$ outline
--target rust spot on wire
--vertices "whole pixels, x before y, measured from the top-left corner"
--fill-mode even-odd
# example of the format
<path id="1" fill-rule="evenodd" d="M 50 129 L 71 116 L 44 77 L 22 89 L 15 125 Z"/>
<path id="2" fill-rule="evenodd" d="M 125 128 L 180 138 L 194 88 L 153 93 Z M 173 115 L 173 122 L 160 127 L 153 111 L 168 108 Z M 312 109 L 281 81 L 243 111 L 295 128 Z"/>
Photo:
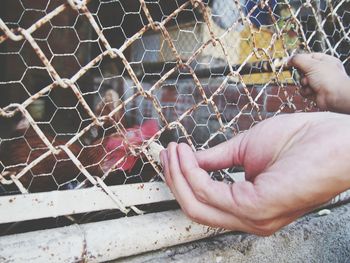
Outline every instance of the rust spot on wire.
<path id="1" fill-rule="evenodd" d="M 224 41 L 224 36 L 216 35 L 209 8 L 203 0 L 190 0 L 178 6 L 172 13 L 167 15 L 161 22 L 154 21 L 146 0 L 139 0 L 142 11 L 146 18 L 145 25 L 133 35 L 127 38 L 119 48 L 112 47 L 87 5 L 91 1 L 85 0 L 67 0 L 67 3 L 60 5 L 35 22 L 28 28 L 20 28 L 10 29 L 0 18 L 0 29 L 4 34 L 0 36 L 0 43 L 7 41 L 27 41 L 44 67 L 52 78 L 52 83 L 43 88 L 20 104 L 13 103 L 0 109 L 0 116 L 8 118 L 13 117 L 17 112 L 21 112 L 35 132 L 47 147 L 47 151 L 32 161 L 17 174 L 13 174 L 7 171 L 0 174 L 1 183 L 8 184 L 15 184 L 23 194 L 27 192 L 19 179 L 38 164 L 45 161 L 50 156 L 64 152 L 91 184 L 98 187 L 112 199 L 118 209 L 127 214 L 130 209 L 125 207 L 116 195 L 110 191 L 104 181 L 111 172 L 115 171 L 120 164 L 126 161 L 127 155 L 120 159 L 100 178 L 94 177 L 72 152 L 69 147 L 79 140 L 87 133 L 97 126 L 102 127 L 105 122 L 113 120 L 113 116 L 129 105 L 139 97 L 143 98 L 151 103 L 159 119 L 163 124 L 159 131 L 141 146 L 135 146 L 128 139 L 126 135 L 126 128 L 120 123 L 113 123 L 129 150 L 131 155 L 144 155 L 157 173 L 162 175 L 162 169 L 150 152 L 149 145 L 159 139 L 163 132 L 175 129 L 181 130 L 184 140 L 196 151 L 191 134 L 182 123 L 185 118 L 193 113 L 201 106 L 207 106 L 213 109 L 213 117 L 218 123 L 220 127 L 202 144 L 201 148 L 206 148 L 213 139 L 227 130 L 231 131 L 235 134 L 239 132 L 234 125 L 247 109 L 251 108 L 255 109 L 259 120 L 263 119 L 257 101 L 264 91 L 266 84 L 260 93 L 253 97 L 250 89 L 244 81 L 243 75 L 251 72 L 255 68 L 259 68 L 260 72 L 269 72 L 274 74 L 274 80 L 288 99 L 287 105 L 282 105 L 276 113 L 280 113 L 286 106 L 295 108 L 293 95 L 288 94 L 280 74 L 287 69 L 284 61 L 278 61 L 274 56 L 274 46 L 278 40 L 282 40 L 283 56 L 287 57 L 291 54 L 287 49 L 285 38 L 286 28 L 292 24 L 296 26 L 301 44 L 310 52 L 308 41 L 301 23 L 298 19 L 298 12 L 294 11 L 288 0 L 283 2 L 290 14 L 283 26 L 279 26 L 272 10 L 267 1 L 260 1 L 245 15 L 239 0 L 233 0 L 241 19 L 226 30 L 226 34 L 234 29 L 240 24 L 244 23 L 249 29 L 249 39 L 251 43 L 251 51 L 243 60 L 240 65 L 233 66 L 230 62 L 227 47 Z M 38 44 L 37 40 L 32 36 L 36 31 L 67 9 L 72 9 L 86 18 L 96 34 L 99 42 L 104 50 L 89 62 L 83 66 L 69 79 L 62 78 Z M 70 140 L 63 145 L 54 146 L 38 125 L 26 108 L 40 98 L 47 95 L 54 89 L 71 89 L 86 114 L 91 118 L 92 122 L 73 136 Z M 98 116 L 93 112 L 86 100 L 85 96 L 77 86 L 77 81 L 84 76 L 107 56 L 120 59 L 124 66 L 126 72 L 136 87 L 137 91 L 113 109 L 108 115 Z M 127 58 L 125 53 L 130 46 L 150 31 L 156 31 L 160 33 L 167 44 L 175 62 L 174 67 L 167 70 L 149 89 L 145 89 Z M 164 116 L 163 109 L 157 98 L 157 92 L 176 72 L 184 72 L 193 80 L 196 90 L 200 95 L 200 100 L 188 108 L 174 120 L 170 121 Z M 174 42 L 169 30 L 168 25 L 182 12 L 189 7 L 200 13 L 209 32 L 209 38 L 204 40 L 190 55 L 187 59 L 183 59 Z M 198 72 L 192 66 L 201 54 L 212 45 L 222 50 L 227 68 L 222 82 L 212 94 L 207 94 Z M 230 120 L 225 123 L 219 108 L 215 100 L 224 90 L 231 78 L 235 78 L 242 84 L 244 95 L 248 98 L 248 102 L 240 108 L 238 113 Z M 268 46 L 264 48 L 259 47 L 256 38 L 256 29 L 250 19 L 259 6 L 267 7 L 270 15 L 275 32 Z M 338 22 L 345 37 L 349 38 L 338 14 L 332 8 L 331 17 Z M 325 35 L 322 22 L 316 19 L 316 27 Z M 84 247 L 81 258 L 86 259 L 86 248 Z M 317 17 L 315 8 L 311 5 L 312 13 Z M 253 58 L 266 61 L 251 62 Z M 136 213 L 140 213 L 139 209 L 131 207 Z M 143 190 L 145 184 L 141 184 L 138 189 Z M 190 225 L 185 231 L 192 230 Z M 54 206 L 50 202 L 47 206 Z M 14 198 L 8 201 L 13 202 Z"/>

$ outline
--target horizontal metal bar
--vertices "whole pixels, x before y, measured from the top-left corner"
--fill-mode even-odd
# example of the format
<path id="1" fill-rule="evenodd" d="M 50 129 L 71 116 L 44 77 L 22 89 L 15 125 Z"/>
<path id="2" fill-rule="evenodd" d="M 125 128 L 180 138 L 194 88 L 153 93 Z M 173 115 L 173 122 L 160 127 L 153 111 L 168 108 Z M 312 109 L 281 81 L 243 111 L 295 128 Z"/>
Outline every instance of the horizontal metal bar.
<path id="1" fill-rule="evenodd" d="M 0 211 L 6 211 L 6 213 L 2 212 L 0 218 L 0 223 L 5 223 L 59 216 L 90 212 L 117 208 L 112 199 L 101 189 L 96 187 L 74 190 L 56 191 L 40 193 L 23 194 L 0 197 Z M 126 207 L 172 200 L 175 200 L 169 189 L 164 183 L 158 182 L 151 183 L 131 184 L 125 185 L 111 186 L 110 189 Z"/>
<path id="2" fill-rule="evenodd" d="M 114 201 L 101 189 L 97 187 L 83 189 L 58 191 L 13 195 L 0 197 L 0 224 L 51 217 L 53 217 L 98 211 L 109 209 L 117 209 Z M 174 200 L 174 197 L 168 187 L 163 182 L 154 182 L 150 183 L 144 183 L 123 185 L 111 186 L 109 188 L 119 199 L 126 207 L 155 203 Z M 350 189 L 338 195 L 322 207 L 326 207 L 350 201 Z M 240 181 L 244 180 L 244 172 L 232 174 L 235 181 Z"/>
<path id="3" fill-rule="evenodd" d="M 66 227 L 32 232 L 0 237 L 0 262 L 9 262 L 44 263 L 51 262 L 104 262 L 110 260 L 142 253 L 200 239 L 224 232 L 222 229 L 215 229 L 195 223 L 186 218 L 180 210 L 170 211 L 143 215 L 80 225 L 74 225 Z"/>

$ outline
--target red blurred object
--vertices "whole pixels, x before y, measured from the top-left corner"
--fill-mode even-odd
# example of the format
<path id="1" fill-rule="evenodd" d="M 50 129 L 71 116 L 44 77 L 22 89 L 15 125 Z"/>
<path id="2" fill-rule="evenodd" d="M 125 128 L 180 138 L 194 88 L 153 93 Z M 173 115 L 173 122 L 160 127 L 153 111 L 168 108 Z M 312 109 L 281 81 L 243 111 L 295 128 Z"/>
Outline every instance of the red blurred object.
<path id="1" fill-rule="evenodd" d="M 77 142 L 70 146 L 69 148 L 82 164 L 92 175 L 101 177 L 125 156 L 125 160 L 115 167 L 119 170 L 118 178 L 114 178 L 114 184 L 121 184 L 125 182 L 125 172 L 130 172 L 141 157 L 131 155 L 129 145 L 134 147 L 141 146 L 143 142 L 153 136 L 158 130 L 158 123 L 154 120 L 145 121 L 141 126 L 127 129 L 124 137 L 116 133 L 110 135 L 94 141 L 91 145 L 83 146 Z M 78 177 L 80 171 L 74 163 L 70 159 L 64 151 L 56 155 L 52 154 L 36 165 L 20 178 L 21 183 L 31 192 L 57 190 L 58 186 L 66 184 Z M 17 174 L 30 163 L 48 150 L 47 147 L 31 127 L 26 130 L 17 130 L 13 137 L 14 139 L 1 144 L 0 153 L 0 160 L 6 166 L 13 166 L 6 170 Z M 51 136 L 46 134 L 47 139 L 55 146 L 67 144 L 67 140 L 56 140 Z"/>
<path id="2" fill-rule="evenodd" d="M 105 120 L 104 126 L 98 130 L 98 138 L 93 137 L 88 140 L 79 140 L 72 144 L 69 148 L 91 175 L 101 177 L 111 170 L 113 170 L 113 176 L 110 176 L 105 180 L 112 184 L 122 184 L 128 181 L 136 180 L 134 175 L 139 175 L 143 173 L 138 179 L 144 180 L 146 170 L 153 167 L 146 167 L 141 159 L 141 155 L 136 156 L 132 155 L 129 146 L 136 147 L 141 146 L 144 141 L 152 137 L 159 130 L 157 121 L 153 120 L 147 120 L 142 125 L 126 129 L 124 136 L 117 132 L 114 127 L 114 123 L 121 123 L 121 117 L 123 114 L 123 109 L 119 109 L 110 119 Z M 57 155 L 51 154 L 36 165 L 20 178 L 21 183 L 31 192 L 54 190 L 61 188 L 74 188 L 81 181 L 85 179 L 78 168 L 63 150 Z M 18 116 L 14 131 L 10 134 L 12 139 L 1 142 L 0 147 L 0 160 L 7 172 L 17 174 L 23 170 L 26 166 L 43 154 L 48 151 L 48 148 L 23 116 Z M 94 109 L 95 114 L 100 117 L 108 115 L 122 103 L 117 92 L 110 89 L 105 92 L 102 99 Z M 58 139 L 49 134 L 44 134 L 47 138 L 54 146 L 65 145 L 69 139 Z"/>
<path id="3" fill-rule="evenodd" d="M 81 162 L 82 162 L 84 166 L 91 164 L 96 164 L 89 170 L 94 174 L 101 176 L 114 166 L 116 163 L 121 162 L 115 167 L 123 171 L 130 172 L 134 166 L 139 157 L 131 155 L 129 148 L 129 145 L 133 147 L 141 146 L 144 141 L 152 137 L 158 130 L 158 123 L 154 120 L 147 120 L 142 125 L 127 129 L 124 137 L 116 133 L 93 142 L 91 147 L 83 149 Z M 120 160 L 125 157 L 123 161 Z"/>

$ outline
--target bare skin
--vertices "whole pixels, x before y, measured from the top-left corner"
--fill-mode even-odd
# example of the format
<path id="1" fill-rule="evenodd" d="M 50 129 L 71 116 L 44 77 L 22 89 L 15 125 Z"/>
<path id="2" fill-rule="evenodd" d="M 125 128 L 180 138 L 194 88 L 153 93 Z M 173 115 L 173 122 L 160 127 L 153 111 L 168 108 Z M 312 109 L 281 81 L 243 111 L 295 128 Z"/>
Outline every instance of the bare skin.
<path id="1" fill-rule="evenodd" d="M 325 203 L 338 194 L 350 188 L 350 116 L 341 114 L 320 112 L 283 115 L 263 121 L 251 129 L 234 137 L 230 140 L 210 149 L 194 153 L 187 144 L 170 143 L 167 149 L 161 152 L 160 157 L 163 165 L 166 182 L 186 215 L 194 221 L 202 224 L 266 236 L 271 234 L 308 212 Z M 307 55 L 298 55 L 292 58 L 289 63 L 304 72 L 302 95 L 314 99 L 321 109 L 346 113 L 350 113 L 350 82 L 341 63 L 336 59 L 323 54 L 311 54 Z M 244 166 L 247 181 L 235 183 L 231 185 L 211 180 L 206 171 L 229 168 L 235 166 Z"/>
<path id="2" fill-rule="evenodd" d="M 161 158 L 167 183 L 186 215 L 194 221 L 211 226 L 252 233 L 259 235 L 269 235 L 306 213 L 323 204 L 338 194 L 350 187 L 350 142 L 349 138 L 350 130 L 350 116 L 332 113 L 310 113 L 301 114 L 284 115 L 270 119 L 260 123 L 248 131 L 237 136 L 229 141 L 207 150 L 194 153 L 187 144 L 170 143 L 167 150 L 161 152 Z M 231 185 L 211 180 L 206 171 L 215 170 L 232 167 L 240 165 L 245 168 L 247 181 L 235 183 Z"/>
<path id="3" fill-rule="evenodd" d="M 332 56 L 321 53 L 312 53 L 310 54 L 300 54 L 296 55 L 289 60 L 289 65 L 297 68 L 303 73 L 304 77 L 301 79 L 302 89 L 300 89 L 300 94 L 305 97 L 314 100 L 319 108 L 322 110 L 326 110 L 343 113 L 350 113 L 350 79 L 346 72 L 342 63 L 340 60 Z"/>

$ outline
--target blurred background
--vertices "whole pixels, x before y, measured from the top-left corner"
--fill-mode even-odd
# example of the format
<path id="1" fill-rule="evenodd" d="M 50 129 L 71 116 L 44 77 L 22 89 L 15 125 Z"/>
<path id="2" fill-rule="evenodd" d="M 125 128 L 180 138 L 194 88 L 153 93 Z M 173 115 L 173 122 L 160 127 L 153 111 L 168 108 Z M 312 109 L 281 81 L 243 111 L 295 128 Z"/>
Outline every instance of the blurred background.
<path id="1" fill-rule="evenodd" d="M 185 141 L 198 149 L 212 146 L 227 139 L 266 118 L 282 113 L 317 110 L 310 101 L 303 99 L 298 93 L 298 76 L 297 71 L 281 67 L 289 55 L 301 52 L 322 52 L 331 54 L 341 59 L 350 74 L 350 43 L 349 39 L 350 15 L 350 3 L 346 1 L 258 1 L 204 0 L 202 6 L 186 0 L 168 1 L 145 1 L 146 13 L 138 0 L 92 0 L 87 2 L 87 11 L 73 9 L 66 1 L 34 0 L 1 0 L 0 17 L 4 24 L 0 33 L 0 107 L 8 112 L 23 103 L 35 123 L 54 145 L 62 145 L 95 121 L 80 100 L 80 95 L 97 117 L 104 117 L 119 107 L 112 115 L 115 124 L 108 123 L 101 127 L 94 126 L 75 140 L 82 149 L 117 131 L 138 127 L 148 120 L 155 120 L 159 129 L 164 129 L 159 139 L 164 146 L 171 141 Z M 0 117 L 0 167 L 3 172 L 25 167 L 34 160 L 29 153 L 46 145 L 34 146 L 28 141 L 28 131 L 18 131 L 31 125 L 23 122 L 23 115 L 19 112 L 12 117 Z M 38 53 L 39 49 L 60 79 L 74 79 L 78 95 L 70 88 L 59 87 L 53 74 Z M 28 155 L 23 163 L 17 163 L 16 156 L 9 160 L 5 160 L 13 148 L 23 148 Z M 25 37 L 20 40 L 12 40 L 4 30 L 4 25 L 20 37 L 24 28 L 31 33 L 32 41 Z M 106 54 L 107 47 L 122 50 L 123 58 Z M 139 178 L 149 161 L 144 160 L 134 175 Z M 151 97 L 143 96 L 139 88 L 152 93 Z M 62 185 L 64 181 L 55 179 L 54 185 Z M 49 90 L 38 96 L 38 92 L 51 86 Z M 230 66 L 240 74 L 230 74 Z M 170 127 L 171 122 L 181 123 L 182 128 L 177 125 Z M 212 98 L 213 103 L 207 103 L 204 98 Z M 220 42 L 212 43 L 214 35 Z M 161 23 L 163 28 L 153 28 Z M 16 138 L 21 141 L 16 147 Z"/>
<path id="2" fill-rule="evenodd" d="M 156 167 L 145 154 L 144 146 L 152 136 L 156 136 L 156 141 L 166 146 L 170 141 L 185 142 L 197 149 L 210 147 L 225 140 L 267 118 L 278 114 L 318 110 L 311 101 L 303 99 L 299 94 L 299 75 L 296 70 L 283 67 L 286 58 L 293 54 L 316 51 L 330 54 L 340 59 L 350 75 L 350 2 L 342 0 L 293 1 L 211 0 L 196 1 L 178 0 L 141 1 L 135 0 L 88 0 L 85 9 L 76 10 L 64 0 L 1 0 L 0 7 L 0 195 L 84 188 L 92 185 L 81 171 L 85 169 L 94 177 L 100 177 L 107 186 L 158 180 Z M 78 216 L 41 219 L 40 224 L 34 221 L 0 225 L 0 235 L 71 224 L 75 222 L 82 223 L 125 216 L 117 210 L 82 214 Z M 242 168 L 235 168 L 210 174 L 215 179 L 233 182 L 232 173 Z M 163 211 L 177 207 L 174 202 L 142 206 L 145 211 Z M 73 157 L 61 152 L 54 154 L 48 143 L 56 147 L 68 145 Z M 58 79 L 74 84 L 76 88 L 60 86 Z M 25 116 L 17 109 L 24 107 L 30 116 Z M 111 49 L 120 52 L 116 57 L 107 52 Z M 98 127 L 95 117 L 105 123 Z M 82 165 L 78 167 L 71 159 L 79 161 Z M 70 1 L 78 5 L 86 1 Z M 46 154 L 46 158 L 33 165 Z"/>

